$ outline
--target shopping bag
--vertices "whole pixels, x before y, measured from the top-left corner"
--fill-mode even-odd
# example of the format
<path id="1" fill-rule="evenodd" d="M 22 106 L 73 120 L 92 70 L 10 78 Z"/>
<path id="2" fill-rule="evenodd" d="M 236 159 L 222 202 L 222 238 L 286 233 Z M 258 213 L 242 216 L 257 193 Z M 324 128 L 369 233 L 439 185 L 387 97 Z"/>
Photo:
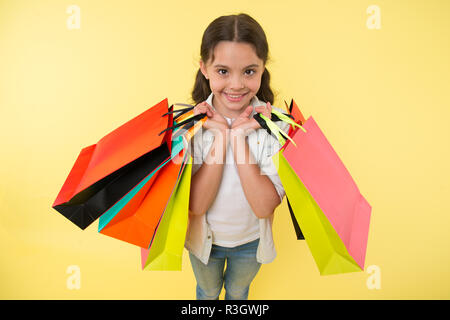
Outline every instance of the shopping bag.
<path id="1" fill-rule="evenodd" d="M 260 124 L 260 126 L 264 129 L 275 138 L 279 140 L 280 145 L 288 144 L 287 143 L 297 128 L 301 128 L 301 124 L 304 122 L 304 118 L 294 101 L 292 100 L 289 107 L 285 101 L 288 114 L 276 111 L 272 111 L 270 118 L 266 118 L 266 117 L 258 113 L 252 117 Z M 296 219 L 289 201 L 289 197 L 286 195 L 287 203 L 295 233 L 298 240 L 304 240 L 304 236 L 298 223 Z M 283 131 L 274 123 L 271 121 L 284 121 L 290 123 L 289 129 L 288 133 Z"/>
<path id="2" fill-rule="evenodd" d="M 288 107 L 286 102 L 285 102 L 290 114 L 293 118 L 295 122 L 301 125 L 303 125 L 304 124 L 306 120 L 303 115 L 298 106 L 292 98 L 289 106 Z M 290 126 L 289 129 L 289 133 L 288 131 L 289 136 L 293 136 L 294 131 L 297 130 L 294 126 Z"/>
<path id="3" fill-rule="evenodd" d="M 296 220 L 294 212 L 292 208 L 292 205 L 290 204 L 288 196 L 286 196 L 287 203 L 291 219 L 294 229 L 297 239 L 298 240 L 303 240 L 305 239 L 297 220 Z"/>
<path id="4" fill-rule="evenodd" d="M 371 206 L 361 194 L 350 174 L 312 117 L 303 124 L 304 131 L 297 129 L 292 137 L 295 145 L 289 142 L 272 158 L 278 167 L 278 172 L 296 218 L 318 267 L 321 275 L 358 271 L 364 270 L 364 263 L 367 244 L 371 210 Z"/>
<path id="5" fill-rule="evenodd" d="M 122 217 L 132 215 L 141 204 L 148 191 L 152 186 L 160 170 L 180 153 L 184 149 L 183 141 L 183 137 L 180 136 L 172 141 L 172 152 L 171 157 L 164 162 L 154 170 L 137 185 L 132 189 L 123 197 L 117 202 L 99 218 L 98 231 L 101 232 L 106 225 L 120 212 L 121 212 Z"/>
<path id="6" fill-rule="evenodd" d="M 149 247 L 159 221 L 169 201 L 171 195 L 176 185 L 181 170 L 182 160 L 186 151 L 183 148 L 179 153 L 159 170 L 150 187 L 138 207 L 128 210 L 120 210 L 100 231 L 102 234 L 145 248 Z"/>
<path id="7" fill-rule="evenodd" d="M 146 176 L 170 157 L 171 153 L 171 139 L 172 131 L 168 131 L 163 135 L 157 134 L 173 124 L 173 114 L 163 115 L 169 111 L 168 100 L 165 99 L 108 134 L 95 144 L 82 149 L 76 161 L 52 206 L 56 210 L 82 229 L 86 228 L 134 187 Z"/>
<path id="8" fill-rule="evenodd" d="M 181 271 L 182 256 L 186 234 L 188 221 L 191 174 L 192 158 L 189 156 L 186 164 L 183 169 L 182 175 L 172 196 L 162 216 L 153 240 L 149 249 L 141 248 L 141 257 L 142 269 L 147 270 L 172 271 L 176 270 Z"/>
<path id="9" fill-rule="evenodd" d="M 289 111 L 289 113 L 297 124 L 303 125 L 306 120 L 305 119 L 298 106 L 292 98 L 289 107 L 285 101 L 286 105 L 286 106 Z M 303 240 L 305 239 L 297 220 L 296 219 L 291 204 L 290 206 L 289 198 L 286 196 L 288 206 L 290 213 L 291 220 L 298 240 Z M 293 136 L 294 132 L 299 129 L 294 127 L 296 126 L 289 126 L 288 136 Z M 289 143 L 288 139 L 286 139 L 286 143 Z"/>

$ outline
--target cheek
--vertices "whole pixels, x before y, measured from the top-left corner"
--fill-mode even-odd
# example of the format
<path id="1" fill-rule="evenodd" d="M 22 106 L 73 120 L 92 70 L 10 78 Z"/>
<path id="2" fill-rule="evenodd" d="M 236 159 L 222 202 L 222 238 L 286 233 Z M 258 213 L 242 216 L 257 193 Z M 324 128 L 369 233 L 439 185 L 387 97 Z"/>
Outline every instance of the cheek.
<path id="1" fill-rule="evenodd" d="M 252 92 L 257 93 L 260 87 L 261 83 L 261 79 L 259 78 L 254 78 L 256 79 L 249 80 L 247 83 L 247 88 L 252 91 Z"/>
<path id="2" fill-rule="evenodd" d="M 226 82 L 221 79 L 211 79 L 209 85 L 210 83 L 210 87 L 213 92 L 216 91 L 220 91 L 226 88 Z"/>

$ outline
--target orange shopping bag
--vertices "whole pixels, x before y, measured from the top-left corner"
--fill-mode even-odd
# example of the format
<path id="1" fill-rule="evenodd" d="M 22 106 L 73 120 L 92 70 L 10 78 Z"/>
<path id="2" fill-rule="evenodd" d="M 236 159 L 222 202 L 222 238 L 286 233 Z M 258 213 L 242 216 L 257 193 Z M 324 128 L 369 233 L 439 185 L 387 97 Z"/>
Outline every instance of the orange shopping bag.
<path id="1" fill-rule="evenodd" d="M 101 233 L 132 244 L 145 248 L 149 247 L 161 217 L 178 181 L 182 167 L 182 160 L 186 151 L 184 149 L 171 160 L 161 168 L 151 182 L 142 200 L 135 197 L 106 224 L 100 231 Z M 136 209 L 137 203 L 139 205 Z"/>

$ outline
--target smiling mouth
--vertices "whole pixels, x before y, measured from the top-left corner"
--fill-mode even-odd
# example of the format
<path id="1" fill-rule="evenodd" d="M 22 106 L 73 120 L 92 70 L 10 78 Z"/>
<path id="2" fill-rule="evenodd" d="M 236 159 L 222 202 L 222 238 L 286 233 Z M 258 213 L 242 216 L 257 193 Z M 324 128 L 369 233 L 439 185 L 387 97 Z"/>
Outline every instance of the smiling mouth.
<path id="1" fill-rule="evenodd" d="M 239 101 L 248 93 L 238 94 L 240 95 L 225 93 L 224 91 L 224 93 L 228 100 L 233 101 Z"/>

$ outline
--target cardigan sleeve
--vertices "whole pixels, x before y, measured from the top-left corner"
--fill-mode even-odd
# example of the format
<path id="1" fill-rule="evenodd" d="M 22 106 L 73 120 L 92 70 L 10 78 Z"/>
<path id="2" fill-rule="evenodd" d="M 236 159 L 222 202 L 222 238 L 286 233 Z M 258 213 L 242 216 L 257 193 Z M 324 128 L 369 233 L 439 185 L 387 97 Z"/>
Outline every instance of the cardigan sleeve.
<path id="1" fill-rule="evenodd" d="M 202 144 L 200 143 L 201 139 L 201 135 L 197 134 L 193 136 L 190 140 L 189 145 L 190 153 L 192 157 L 192 176 L 199 170 L 203 162 L 203 157 L 202 152 L 203 152 L 202 148 Z"/>

